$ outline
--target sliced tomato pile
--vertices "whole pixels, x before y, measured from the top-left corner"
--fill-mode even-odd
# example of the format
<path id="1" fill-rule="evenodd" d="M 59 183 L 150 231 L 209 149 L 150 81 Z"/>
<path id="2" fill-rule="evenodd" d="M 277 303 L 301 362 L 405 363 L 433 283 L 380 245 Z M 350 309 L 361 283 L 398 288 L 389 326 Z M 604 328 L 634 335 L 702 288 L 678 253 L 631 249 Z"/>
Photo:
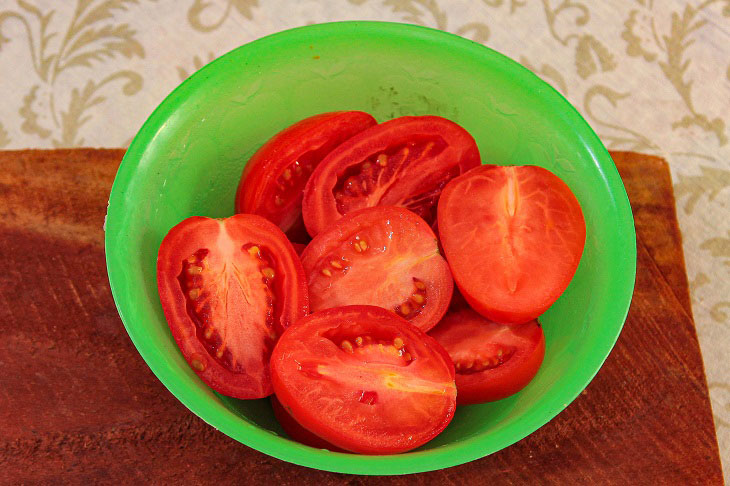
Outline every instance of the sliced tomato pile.
<path id="1" fill-rule="evenodd" d="M 401 452 L 417 447 L 434 437 L 447 426 L 454 414 L 456 394 L 453 363 L 446 352 L 430 337 L 391 312 L 372 306 L 346 306 L 319 312 L 300 320 L 281 337 L 274 350 L 271 360 L 272 378 L 277 398 L 297 422 L 317 436 L 334 445 L 353 452 L 387 454 Z"/>
<path id="2" fill-rule="evenodd" d="M 356 111 L 344 111 L 316 115 L 303 120 L 280 132 L 262 146 L 251 158 L 246 165 L 238 190 L 235 203 L 236 212 L 257 214 L 265 217 L 277 225 L 291 237 L 300 241 L 305 241 L 306 237 L 301 214 L 301 207 L 304 188 L 311 174 L 324 157 L 340 144 L 354 135 L 377 123 L 375 119 L 367 113 Z"/>
<path id="3" fill-rule="evenodd" d="M 447 261 L 440 255 L 435 234 L 424 220 L 406 209 L 390 206 L 380 206 L 352 212 L 316 236 L 300 256 L 309 286 L 309 292 L 312 312 L 352 304 L 375 305 L 392 311 L 425 331 L 435 326 L 447 309 L 452 295 L 453 283 Z"/>
<path id="4" fill-rule="evenodd" d="M 460 126 L 444 118 L 433 116 L 407 117 L 394 119 L 360 132 L 332 151 L 313 173 L 305 188 L 303 207 L 304 222 L 309 233 L 314 236 L 338 219 L 353 210 L 380 205 L 399 206 L 406 208 L 422 217 L 430 224 L 435 221 L 437 201 L 444 186 L 452 179 L 479 164 L 479 151 L 471 135 Z"/>
<path id="5" fill-rule="evenodd" d="M 586 235 L 585 223 L 579 203 L 566 184 L 547 170 L 534 166 L 501 167 L 485 165 L 474 169 L 454 180 L 443 191 L 438 210 L 438 222 L 441 241 L 456 282 L 464 297 L 476 311 L 495 321 L 512 323 L 527 322 L 545 312 L 567 287 L 576 270 L 582 254 Z"/>
<path id="6" fill-rule="evenodd" d="M 238 398 L 262 398 L 272 393 L 269 369 L 269 356 L 279 334 L 294 321 L 308 313 L 308 293 L 301 263 L 285 235 L 272 223 L 259 216 L 240 214 L 224 220 L 196 217 L 188 218 L 170 230 L 161 245 L 158 256 L 157 277 L 162 306 L 174 338 L 192 369 L 210 386 L 221 393 Z"/>
<path id="7" fill-rule="evenodd" d="M 271 138 L 251 157 L 243 171 L 235 201 L 236 215 L 226 219 L 191 217 L 172 228 L 159 247 L 157 271 L 160 298 L 171 332 L 186 361 L 204 382 L 221 393 L 244 400 L 271 396 L 272 411 L 290 438 L 312 447 L 364 454 L 393 454 L 415 449 L 438 435 L 458 412 L 456 406 L 500 400 L 521 391 L 537 375 L 545 354 L 545 336 L 537 318 L 559 298 L 571 281 L 582 256 L 587 231 L 580 205 L 564 181 L 541 167 L 482 165 L 476 143 L 468 132 L 453 122 L 437 116 L 401 117 L 378 124 L 367 112 L 343 111 L 317 115 L 298 122 Z"/>
<path id="8" fill-rule="evenodd" d="M 545 341 L 541 327 L 536 320 L 522 324 L 512 325 L 494 323 L 468 308 L 463 308 L 448 313 L 431 335 L 442 345 L 452 358 L 456 369 L 457 404 L 462 405 L 498 400 L 516 393 L 529 383 L 538 371 L 544 357 Z"/>

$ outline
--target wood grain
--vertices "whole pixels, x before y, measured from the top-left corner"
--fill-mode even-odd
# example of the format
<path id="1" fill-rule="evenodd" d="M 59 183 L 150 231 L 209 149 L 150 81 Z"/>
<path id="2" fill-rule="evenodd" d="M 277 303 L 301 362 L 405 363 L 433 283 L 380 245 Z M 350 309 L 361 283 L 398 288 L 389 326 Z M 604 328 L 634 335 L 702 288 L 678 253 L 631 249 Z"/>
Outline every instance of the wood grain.
<path id="1" fill-rule="evenodd" d="M 664 161 L 635 154 L 613 153 L 632 201 L 639 235 L 637 285 L 630 313 L 619 341 L 600 372 L 582 395 L 553 421 L 515 445 L 483 459 L 444 471 L 397 477 L 359 477 L 312 470 L 284 463 L 249 449 L 209 427 L 178 403 L 150 372 L 127 337 L 112 301 L 105 271 L 102 228 L 109 189 L 123 150 L 0 151 L 0 255 L 5 266 L 0 274 L 0 366 L 0 484 L 152 483 L 159 484 L 376 484 L 722 484 L 722 474 L 704 372 L 691 312 L 669 175 Z"/>
<path id="2" fill-rule="evenodd" d="M 689 287 L 685 267 L 681 235 L 678 225 L 670 172 L 668 164 L 659 157 L 629 152 L 616 152 L 612 155 L 623 181 L 632 206 L 635 222 L 640 239 L 680 302 L 691 316 L 691 309 Z"/>

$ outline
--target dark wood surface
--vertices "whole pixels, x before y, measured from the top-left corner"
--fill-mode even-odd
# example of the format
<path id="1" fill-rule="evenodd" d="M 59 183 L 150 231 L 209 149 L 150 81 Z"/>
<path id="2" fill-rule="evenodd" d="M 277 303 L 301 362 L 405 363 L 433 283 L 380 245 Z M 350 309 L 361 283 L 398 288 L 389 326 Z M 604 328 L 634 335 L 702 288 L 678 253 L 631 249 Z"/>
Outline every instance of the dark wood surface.
<path id="1" fill-rule="evenodd" d="M 249 449 L 211 428 L 183 407 L 153 376 L 126 335 L 109 291 L 104 258 L 102 227 L 110 188 L 123 150 L 72 150 L 0 152 L 0 369 L 0 484 L 118 483 L 187 484 L 395 484 L 400 485 L 439 484 L 722 484 L 723 480 L 704 371 L 693 321 L 669 172 L 662 159 L 629 153 L 613 154 L 625 182 L 636 218 L 638 237 L 638 269 L 634 300 L 620 339 L 600 372 L 580 397 L 555 419 L 521 442 L 481 460 L 438 472 L 382 478 L 353 476 L 316 471 L 288 464 Z"/>

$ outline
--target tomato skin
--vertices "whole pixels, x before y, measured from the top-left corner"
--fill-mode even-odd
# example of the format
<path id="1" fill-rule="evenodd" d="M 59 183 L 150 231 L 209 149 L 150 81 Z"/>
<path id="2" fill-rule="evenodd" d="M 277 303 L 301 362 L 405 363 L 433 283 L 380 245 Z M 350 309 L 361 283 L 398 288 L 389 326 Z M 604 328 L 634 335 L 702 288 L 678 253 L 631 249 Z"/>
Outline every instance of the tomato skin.
<path id="1" fill-rule="evenodd" d="M 394 312 L 425 332 L 437 324 L 448 308 L 453 293 L 453 281 L 448 264 L 439 252 L 436 236 L 424 220 L 406 209 L 394 206 L 379 206 L 353 211 L 316 236 L 300 255 L 309 286 L 311 312 L 347 305 L 375 305 Z M 358 241 L 366 244 L 366 249 L 354 248 Z"/>
<path id="2" fill-rule="evenodd" d="M 241 214 L 222 220 L 199 217 L 189 217 L 171 229 L 162 241 L 157 258 L 157 281 L 161 304 L 172 334 L 186 361 L 205 383 L 222 394 L 242 399 L 266 397 L 273 392 L 268 361 L 276 337 L 294 321 L 308 313 L 308 292 L 301 264 L 292 246 L 278 227 L 260 216 Z M 250 241 L 261 246 L 268 260 L 255 259 L 242 246 Z M 240 279 L 247 287 L 252 301 L 244 305 L 233 282 Z M 257 267 L 259 261 L 276 269 L 276 275 L 266 283 Z M 235 312 L 231 318 L 226 318 L 229 304 Z M 275 303 L 269 303 L 265 296 L 271 294 L 276 298 Z M 232 272 L 237 267 L 240 271 L 235 276 Z M 190 295 L 194 290 L 196 297 Z"/>
<path id="3" fill-rule="evenodd" d="M 292 245 L 297 255 L 301 255 L 307 245 L 306 245 L 302 243 L 298 243 L 292 242 Z"/>
<path id="4" fill-rule="evenodd" d="M 522 324 L 495 324 L 467 307 L 449 312 L 439 325 L 429 333 L 448 351 L 456 366 L 457 405 L 475 404 L 499 400 L 515 394 L 525 387 L 535 376 L 543 360 L 545 351 L 545 337 L 537 320 Z M 485 361 L 501 362 L 498 366 L 475 372 L 469 372 L 464 366 Z M 502 355 L 498 358 L 497 352 L 503 352 L 507 359 L 502 363 Z"/>
<path id="5" fill-rule="evenodd" d="M 453 418 L 456 402 L 453 364 L 447 353 L 435 340 L 393 313 L 374 306 L 346 306 L 317 312 L 299 320 L 284 333 L 277 343 L 271 358 L 272 381 L 277 398 L 299 424 L 326 441 L 348 451 L 366 454 L 393 454 L 416 448 L 439 434 Z"/>
<path id="6" fill-rule="evenodd" d="M 332 151 L 316 168 L 306 185 L 302 207 L 304 222 L 310 235 L 314 236 L 350 211 L 379 205 L 391 205 L 404 207 L 415 212 L 430 224 L 434 221 L 435 206 L 443 186 L 451 179 L 480 164 L 479 151 L 471 135 L 457 124 L 439 116 L 404 116 L 377 125 L 355 135 Z"/>
<path id="7" fill-rule="evenodd" d="M 339 111 L 316 115 L 300 121 L 273 136 L 251 157 L 244 169 L 235 200 L 235 209 L 237 213 L 247 213 L 261 215 L 279 226 L 293 239 L 300 241 L 307 237 L 301 218 L 301 205 L 303 189 L 312 171 L 327 153 L 352 136 L 377 123 L 370 114 L 358 111 Z M 276 190 L 280 184 L 282 189 Z"/>
<path id="8" fill-rule="evenodd" d="M 440 239 L 457 286 L 471 307 L 484 316 L 497 322 L 520 323 L 534 319 L 547 310 L 567 288 L 579 264 L 586 239 L 586 228 L 580 205 L 566 184 L 551 172 L 536 166 L 506 167 L 483 165 L 452 180 L 444 189 L 438 206 L 438 220 Z"/>
<path id="9" fill-rule="evenodd" d="M 325 449 L 336 452 L 347 452 L 345 450 L 333 445 L 309 431 L 296 421 L 273 394 L 270 398 L 273 411 L 276 418 L 286 433 L 291 439 L 308 446 L 320 449 Z"/>

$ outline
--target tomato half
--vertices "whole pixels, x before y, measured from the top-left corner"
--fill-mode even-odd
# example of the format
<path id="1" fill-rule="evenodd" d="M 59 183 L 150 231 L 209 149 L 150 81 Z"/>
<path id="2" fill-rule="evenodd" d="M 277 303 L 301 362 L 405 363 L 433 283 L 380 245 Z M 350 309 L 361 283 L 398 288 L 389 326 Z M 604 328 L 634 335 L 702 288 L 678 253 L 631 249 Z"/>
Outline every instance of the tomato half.
<path id="1" fill-rule="evenodd" d="M 307 245 L 300 243 L 298 243 L 292 242 L 292 245 L 296 253 L 299 255 L 303 252 Z"/>
<path id="2" fill-rule="evenodd" d="M 438 208 L 438 223 L 441 241 L 455 281 L 464 297 L 474 309 L 486 317 L 499 322 L 515 323 L 526 322 L 542 314 L 566 289 L 578 266 L 586 240 L 586 228 L 580 205 L 566 184 L 551 172 L 536 166 L 485 166 L 473 169 L 450 182 L 443 191 Z"/>
<path id="3" fill-rule="evenodd" d="M 294 239 L 302 240 L 305 233 L 301 215 L 302 194 L 306 183 L 313 170 L 330 151 L 350 137 L 367 128 L 376 124 L 375 119 L 367 113 L 356 111 L 344 111 L 316 115 L 305 119 L 289 127 L 276 135 L 264 144 L 251 158 L 245 166 L 236 197 L 235 212 L 261 215 L 278 225 Z"/>
<path id="4" fill-rule="evenodd" d="M 278 400 L 303 427 L 330 443 L 349 451 L 370 454 L 389 454 L 407 451 L 421 445 L 436 436 L 448 425 L 454 415 L 456 394 L 453 364 L 448 355 L 435 340 L 393 313 L 374 306 L 347 306 L 319 312 L 300 319 L 281 336 L 272 354 L 271 365 L 273 386 Z"/>
<path id="5" fill-rule="evenodd" d="M 270 399 L 275 417 L 286 433 L 291 439 L 308 446 L 320 449 L 327 449 L 331 451 L 342 452 L 347 452 L 317 436 L 298 423 L 278 400 L 274 394 Z"/>
<path id="6" fill-rule="evenodd" d="M 345 214 L 357 209 L 381 205 L 401 206 L 411 210 L 431 224 L 435 219 L 437 202 L 442 189 L 448 181 L 480 163 L 480 157 L 475 141 L 467 131 L 449 120 L 435 116 L 408 116 L 394 119 L 360 132 L 333 150 L 314 171 L 305 188 L 303 204 L 303 216 L 308 233 L 314 236 Z"/>
<path id="7" fill-rule="evenodd" d="M 171 229 L 160 246 L 157 263 L 157 280 L 162 307 L 173 336 L 187 362 L 203 381 L 222 394 L 238 398 L 262 398 L 272 393 L 268 361 L 278 335 L 296 319 L 308 314 L 308 294 L 301 264 L 291 245 L 279 228 L 260 216 L 240 214 L 224 220 L 195 217 L 188 218 Z"/>
<path id="8" fill-rule="evenodd" d="M 309 286 L 311 312 L 347 305 L 375 305 L 392 311 L 425 331 L 436 325 L 448 308 L 453 289 L 453 282 L 447 262 L 440 254 L 434 233 L 423 219 L 403 208 L 392 206 L 380 206 L 352 212 L 316 236 L 300 255 Z"/>
<path id="9" fill-rule="evenodd" d="M 535 320 L 523 324 L 511 325 L 493 323 L 467 307 L 456 311 L 450 311 L 442 321 L 430 333 L 447 351 L 455 364 L 458 405 L 480 403 L 498 400 L 516 393 L 526 386 L 535 376 L 543 360 L 545 349 L 545 339 L 539 323 Z"/>

